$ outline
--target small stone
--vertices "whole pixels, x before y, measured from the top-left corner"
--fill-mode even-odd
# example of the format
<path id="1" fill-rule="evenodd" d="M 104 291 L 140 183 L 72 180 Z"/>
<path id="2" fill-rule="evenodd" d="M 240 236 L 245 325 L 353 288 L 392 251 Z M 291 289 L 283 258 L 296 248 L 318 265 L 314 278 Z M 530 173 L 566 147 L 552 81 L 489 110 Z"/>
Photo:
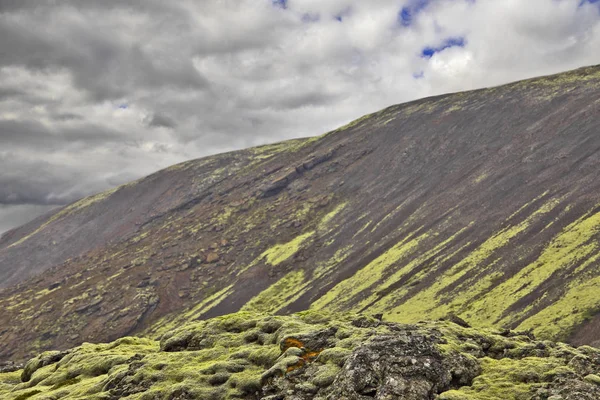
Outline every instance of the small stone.
<path id="1" fill-rule="evenodd" d="M 213 263 L 217 262 L 220 258 L 219 254 L 215 252 L 209 252 L 207 256 L 206 257 L 206 262 L 209 263 Z"/>

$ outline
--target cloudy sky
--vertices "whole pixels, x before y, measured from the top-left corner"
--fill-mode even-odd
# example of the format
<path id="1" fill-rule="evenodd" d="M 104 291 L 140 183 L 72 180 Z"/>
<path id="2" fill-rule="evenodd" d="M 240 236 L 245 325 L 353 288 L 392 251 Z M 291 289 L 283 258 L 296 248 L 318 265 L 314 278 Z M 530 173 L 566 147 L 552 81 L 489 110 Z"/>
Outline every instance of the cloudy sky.
<path id="1" fill-rule="evenodd" d="M 244 147 L 323 133 L 366 113 L 394 104 L 430 95 L 500 84 L 505 82 L 600 63 L 600 1 L 594 0 L 210 0 L 184 1 L 144 0 L 119 1 L 75 0 L 0 0 L 0 233 L 57 206 L 134 179 L 180 161 Z"/>

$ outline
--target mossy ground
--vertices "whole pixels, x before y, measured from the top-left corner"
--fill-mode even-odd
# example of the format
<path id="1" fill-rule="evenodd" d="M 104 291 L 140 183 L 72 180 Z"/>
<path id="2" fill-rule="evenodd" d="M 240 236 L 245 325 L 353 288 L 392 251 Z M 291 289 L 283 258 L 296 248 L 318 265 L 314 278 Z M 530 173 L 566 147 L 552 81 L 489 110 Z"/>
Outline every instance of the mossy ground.
<path id="1" fill-rule="evenodd" d="M 556 378 L 575 378 L 590 385 L 596 385 L 600 350 L 587 347 L 578 349 L 551 342 L 537 342 L 525 333 L 473 329 L 445 321 L 425 322 L 412 326 L 382 322 L 372 318 L 349 314 L 337 315 L 311 311 L 288 316 L 277 316 L 248 312 L 242 312 L 205 321 L 187 323 L 163 335 L 160 341 L 142 338 L 126 337 L 108 344 L 86 344 L 68 351 L 44 353 L 28 362 L 24 370 L 0 374 L 0 398 L 9 400 L 26 399 L 142 399 L 146 400 L 182 398 L 191 399 L 246 399 L 259 398 L 258 394 L 275 376 L 285 380 L 288 374 L 295 374 L 297 381 L 298 371 L 311 367 L 309 381 L 298 383 L 316 392 L 331 385 L 352 353 L 365 342 L 379 335 L 391 335 L 408 328 L 413 332 L 429 335 L 445 358 L 468 357 L 480 363 L 481 373 L 470 384 L 440 393 L 440 399 L 523 400 L 529 399 L 540 390 L 550 390 Z"/>

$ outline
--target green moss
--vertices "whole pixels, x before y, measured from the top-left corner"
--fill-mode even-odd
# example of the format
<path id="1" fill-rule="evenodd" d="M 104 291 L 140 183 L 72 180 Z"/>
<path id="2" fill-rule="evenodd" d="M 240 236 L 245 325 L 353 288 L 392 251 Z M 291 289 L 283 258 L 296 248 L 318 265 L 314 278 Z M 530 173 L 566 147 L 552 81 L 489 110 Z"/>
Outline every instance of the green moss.
<path id="1" fill-rule="evenodd" d="M 490 274 L 481 278 L 474 271 L 482 272 L 491 269 L 497 260 L 492 259 L 493 254 L 499 249 L 504 247 L 524 232 L 532 223 L 551 211 L 558 205 L 558 200 L 550 200 L 519 224 L 510 226 L 493 235 L 462 260 L 447 271 L 437 281 L 427 288 L 417 293 L 385 315 L 392 321 L 414 322 L 427 318 L 437 319 L 449 313 L 459 310 L 474 297 L 481 293 L 486 291 L 492 286 L 498 275 Z M 448 299 L 440 294 L 443 290 L 466 275 L 470 275 L 478 278 L 476 282 L 467 281 L 460 290 L 454 291 Z M 487 320 L 488 314 L 477 314 L 482 319 L 475 322 L 481 325 L 487 325 L 481 320 Z M 494 302 L 495 297 L 491 296 L 484 297 Z"/>
<path id="2" fill-rule="evenodd" d="M 346 207 L 347 203 L 342 203 L 337 206 L 330 212 L 323 217 L 320 222 L 318 226 L 318 230 L 321 231 L 327 230 L 329 224 L 332 219 L 338 214 Z"/>
<path id="3" fill-rule="evenodd" d="M 417 237 L 412 238 L 414 234 L 408 235 L 400 242 L 392 247 L 374 260 L 351 277 L 341 282 L 312 304 L 310 308 L 317 309 L 329 309 L 338 310 L 343 308 L 353 297 L 377 283 L 384 275 L 387 269 L 395 263 L 415 252 L 419 243 L 429 236 L 425 233 Z"/>
<path id="4" fill-rule="evenodd" d="M 290 302 L 301 289 L 305 278 L 305 274 L 303 270 L 297 270 L 289 273 L 267 289 L 263 291 L 244 305 L 241 311 L 264 312 L 270 313 L 275 312 L 284 307 Z"/>
<path id="5" fill-rule="evenodd" d="M 352 249 L 352 245 L 349 245 L 342 248 L 338 249 L 334 255 L 331 258 L 324 262 L 319 263 L 313 271 L 313 275 L 312 279 L 314 280 L 322 278 L 333 271 L 338 266 L 347 259 Z"/>
<path id="6" fill-rule="evenodd" d="M 318 387 L 326 387 L 332 384 L 336 377 L 339 373 L 341 369 L 338 365 L 334 364 L 326 364 L 319 367 L 317 372 L 310 382 L 311 383 Z"/>
<path id="7" fill-rule="evenodd" d="M 394 216 L 398 214 L 405 206 L 408 200 L 406 200 L 400 204 L 393 210 L 386 215 L 379 221 L 377 223 L 369 232 L 373 233 L 387 221 L 391 220 Z M 418 210 L 414 213 L 413 213 L 407 222 L 410 222 L 418 214 L 419 210 Z"/>
<path id="8" fill-rule="evenodd" d="M 584 377 L 584 379 L 586 382 L 594 384 L 600 386 L 600 376 L 593 374 L 589 374 Z"/>
<path id="9" fill-rule="evenodd" d="M 566 293 L 560 298 L 550 304 L 545 308 L 528 318 L 519 325 L 519 329 L 533 329 L 536 335 L 541 338 L 559 340 L 566 340 L 572 329 L 585 321 L 587 317 L 600 307 L 600 299 L 597 297 L 600 290 L 600 277 L 592 277 L 582 281 L 578 280 L 569 284 Z M 591 259 L 596 260 L 600 257 L 598 254 Z"/>
<path id="10" fill-rule="evenodd" d="M 435 271 L 435 257 L 439 255 L 463 233 L 471 227 L 473 222 L 466 227 L 461 229 L 429 250 L 425 251 L 411 259 L 406 265 L 399 269 L 386 279 L 383 283 L 378 286 L 377 292 L 360 302 L 355 306 L 355 310 L 361 310 L 369 305 L 370 312 L 383 312 L 392 309 L 397 300 L 406 294 L 408 289 L 406 288 L 399 289 L 391 293 L 390 288 L 411 272 L 418 270 L 415 280 L 421 279 L 422 275 L 428 272 Z M 434 258 L 434 263 L 427 268 L 423 268 L 425 263 Z"/>
<path id="11" fill-rule="evenodd" d="M 233 285 L 230 285 L 207 297 L 199 303 L 186 311 L 180 312 L 165 316 L 143 332 L 144 336 L 159 337 L 168 331 L 200 317 L 202 315 L 217 305 L 227 297 L 230 295 Z"/>
<path id="12" fill-rule="evenodd" d="M 519 360 L 515 360 L 506 358 L 498 360 L 487 358 L 480 360 L 482 368 L 482 374 L 475 378 L 471 386 L 447 392 L 440 395 L 440 400 L 454 400 L 458 399 L 479 400 L 495 400 L 499 399 L 510 400 L 529 400 L 537 389 L 543 387 L 544 382 L 550 382 L 556 374 L 563 373 L 564 363 L 560 359 L 529 357 Z"/>
<path id="13" fill-rule="evenodd" d="M 8 392 L 14 388 L 17 385 L 21 383 L 21 377 L 22 371 L 18 369 L 17 371 L 4 373 L 0 373 L 0 395 Z"/>
<path id="14" fill-rule="evenodd" d="M 254 147 L 246 150 L 253 153 L 253 160 L 266 160 L 284 152 L 295 152 L 308 145 L 317 141 L 321 138 L 320 136 L 310 137 L 311 138 L 294 139 L 281 142 Z"/>
<path id="15" fill-rule="evenodd" d="M 528 336 L 499 336 L 496 331 L 467 328 L 445 321 L 431 322 L 410 326 L 381 324 L 374 318 L 349 314 L 334 315 L 326 312 L 308 311 L 289 316 L 273 316 L 250 312 L 241 312 L 204 321 L 189 322 L 164 335 L 160 343 L 149 339 L 127 337 L 108 344 L 85 344 L 72 350 L 61 359 L 33 371 L 30 382 L 20 382 L 20 371 L 0 375 L 0 399 L 29 398 L 34 400 L 61 399 L 89 399 L 126 398 L 132 400 L 178 398 L 196 398 L 222 400 L 256 397 L 265 382 L 283 376 L 297 377 L 296 371 L 303 373 L 310 371 L 310 377 L 295 383 L 313 392 L 330 385 L 339 373 L 354 350 L 376 335 L 402 334 L 403 329 L 431 336 L 445 358 L 450 361 L 457 357 L 466 357 L 481 365 L 481 373 L 470 385 L 441 394 L 439 399 L 495 399 L 522 400 L 549 381 L 575 376 L 570 361 L 575 357 L 590 359 L 600 356 L 600 352 L 590 347 L 575 349 L 563 344 L 533 342 Z M 323 349 L 322 332 L 328 332 L 327 347 Z M 586 381 L 595 383 L 598 378 L 588 374 Z"/>
<path id="16" fill-rule="evenodd" d="M 20 394 L 13 399 L 16 400 L 23 400 L 28 399 L 37 394 L 42 393 L 42 391 L 40 390 L 33 390 L 31 391 L 30 391 Z"/>
<path id="17" fill-rule="evenodd" d="M 598 244 L 591 240 L 600 225 L 600 213 L 583 217 L 569 225 L 558 235 L 552 241 L 544 250 L 538 259 L 492 290 L 483 298 L 471 304 L 468 315 L 479 323 L 490 324 L 499 320 L 501 315 L 508 307 L 534 290 L 557 271 L 575 266 L 597 251 Z M 562 301 L 562 306 L 567 301 L 573 300 L 573 294 Z M 514 316 L 503 319 L 504 324 L 510 322 Z M 563 322 L 567 324 L 574 322 L 572 317 Z M 529 326 L 533 327 L 534 320 L 529 322 Z M 588 306 L 591 299 L 587 298 Z M 582 313 L 588 310 L 583 308 Z M 546 323 L 550 321 L 537 321 Z"/>
<path id="18" fill-rule="evenodd" d="M 265 259 L 267 263 L 276 266 L 280 264 L 288 259 L 297 253 L 303 243 L 308 239 L 313 236 L 315 232 L 314 231 L 308 232 L 298 236 L 289 242 L 283 244 L 279 244 L 272 247 L 261 254 L 259 258 L 261 259 Z"/>
<path id="19" fill-rule="evenodd" d="M 332 133 L 341 132 L 358 126 L 365 122 L 371 118 L 377 115 L 377 113 L 371 113 L 373 114 L 368 114 L 361 117 L 329 133 Z"/>
<path id="20" fill-rule="evenodd" d="M 230 219 L 234 212 L 235 208 L 230 206 L 225 206 L 224 208 L 223 206 L 223 211 L 219 213 L 216 217 L 214 221 L 214 223 L 221 224 L 226 224 L 229 219 Z"/>
<path id="21" fill-rule="evenodd" d="M 357 236 L 359 235 L 367 229 L 372 223 L 372 221 L 367 221 L 363 227 L 356 232 L 353 236 L 353 239 Z"/>
<path id="22" fill-rule="evenodd" d="M 317 362 L 328 364 L 332 364 L 341 367 L 345 362 L 352 352 L 349 349 L 337 347 L 333 347 L 335 348 L 326 349 L 321 352 L 317 358 Z"/>
<path id="23" fill-rule="evenodd" d="M 263 348 L 259 348 L 248 353 L 247 358 L 250 361 L 254 364 L 261 367 L 268 368 L 275 364 L 281 353 L 280 348 L 273 346 L 267 349 Z"/>
<path id="24" fill-rule="evenodd" d="M 489 174 L 486 172 L 484 172 L 480 174 L 475 178 L 473 179 L 473 183 L 478 184 L 482 182 L 489 177 Z"/>

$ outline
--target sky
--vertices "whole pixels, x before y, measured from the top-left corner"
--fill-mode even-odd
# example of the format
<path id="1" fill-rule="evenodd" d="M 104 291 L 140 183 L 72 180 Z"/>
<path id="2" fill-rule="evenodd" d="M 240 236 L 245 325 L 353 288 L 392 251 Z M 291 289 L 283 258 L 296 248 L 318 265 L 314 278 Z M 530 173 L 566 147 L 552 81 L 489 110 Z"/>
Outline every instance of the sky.
<path id="1" fill-rule="evenodd" d="M 600 63 L 600 1 L 596 0 L 209 0 L 186 1 L 142 0 L 0 0 L 0 234 L 56 207 L 127 182 L 187 159 L 298 137 L 318 135 L 380 108 L 431 95 L 479 88 Z"/>

